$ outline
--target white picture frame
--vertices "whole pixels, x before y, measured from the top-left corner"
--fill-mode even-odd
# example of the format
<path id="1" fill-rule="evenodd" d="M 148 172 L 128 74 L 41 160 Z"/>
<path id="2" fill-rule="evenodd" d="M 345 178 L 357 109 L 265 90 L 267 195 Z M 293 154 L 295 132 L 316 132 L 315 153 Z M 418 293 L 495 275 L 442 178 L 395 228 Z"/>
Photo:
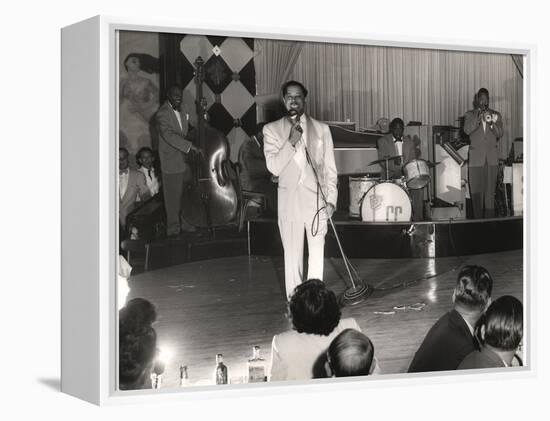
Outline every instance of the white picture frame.
<path id="1" fill-rule="evenodd" d="M 214 387 L 205 387 L 183 394 L 172 390 L 153 393 L 149 391 L 120 392 L 116 390 L 116 333 L 117 217 L 116 183 L 117 165 L 116 119 L 117 101 L 116 81 L 117 73 L 117 31 L 125 30 L 203 34 L 314 41 L 332 41 L 341 43 L 518 54 L 524 56 L 524 121 L 525 153 L 524 238 L 524 302 L 526 306 L 526 342 L 531 343 L 531 320 L 534 309 L 533 286 L 530 280 L 530 257 L 527 252 L 533 240 L 530 235 L 532 212 L 525 204 L 530 195 L 532 144 L 532 115 L 533 62 L 536 51 L 533 45 L 502 45 L 495 43 L 446 41 L 436 44 L 429 40 L 382 36 L 365 38 L 361 35 L 299 31 L 289 34 L 267 29 L 263 33 L 227 26 L 222 29 L 184 26 L 173 22 L 98 16 L 62 29 L 62 372 L 61 391 L 98 405 L 141 402 L 145 399 L 152 402 L 221 396 L 253 396 L 268 392 L 288 394 L 299 390 L 313 392 L 329 387 L 342 390 L 356 386 L 373 387 L 406 383 L 412 385 L 429 382 L 438 383 L 443 376 L 446 382 L 474 381 L 471 373 L 456 375 L 388 375 L 367 384 L 359 379 L 335 380 L 297 385 L 252 385 L 246 388 L 228 387 L 222 392 Z M 521 370 L 486 374 L 486 378 L 508 378 L 532 376 L 537 366 L 531 347 L 526 348 L 529 365 Z"/>

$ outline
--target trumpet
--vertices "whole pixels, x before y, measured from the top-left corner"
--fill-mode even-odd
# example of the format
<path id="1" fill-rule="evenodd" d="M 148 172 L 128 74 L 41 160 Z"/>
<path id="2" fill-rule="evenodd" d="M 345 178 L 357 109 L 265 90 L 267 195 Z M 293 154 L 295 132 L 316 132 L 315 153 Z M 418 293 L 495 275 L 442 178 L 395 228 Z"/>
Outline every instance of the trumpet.
<path id="1" fill-rule="evenodd" d="M 497 123 L 496 122 L 498 118 L 497 113 L 489 109 L 486 109 L 482 111 L 481 116 L 482 120 L 486 123 L 491 125 L 495 123 Z"/>

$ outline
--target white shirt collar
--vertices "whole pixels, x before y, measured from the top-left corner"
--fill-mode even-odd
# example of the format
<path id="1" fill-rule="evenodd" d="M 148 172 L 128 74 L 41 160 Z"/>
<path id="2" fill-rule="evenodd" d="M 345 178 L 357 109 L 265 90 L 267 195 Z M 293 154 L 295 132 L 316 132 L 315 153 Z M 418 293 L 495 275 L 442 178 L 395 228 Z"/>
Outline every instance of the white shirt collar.
<path id="1" fill-rule="evenodd" d="M 472 335 L 473 337 L 474 333 L 474 328 L 468 321 L 468 320 L 461 315 L 461 316 L 466 323 L 470 332 Z"/>

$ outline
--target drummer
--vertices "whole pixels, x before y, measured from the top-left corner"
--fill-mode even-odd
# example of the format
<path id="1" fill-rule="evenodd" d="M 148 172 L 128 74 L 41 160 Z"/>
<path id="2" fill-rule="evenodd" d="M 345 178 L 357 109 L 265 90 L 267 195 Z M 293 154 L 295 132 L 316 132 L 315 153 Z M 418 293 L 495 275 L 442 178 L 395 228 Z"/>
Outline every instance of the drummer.
<path id="1" fill-rule="evenodd" d="M 377 145 L 378 159 L 395 158 L 388 161 L 388 168 L 385 167 L 385 162 L 380 163 L 382 170 L 381 175 L 381 179 L 387 179 L 398 183 L 404 185 L 402 181 L 403 173 L 402 169 L 404 164 L 420 157 L 420 145 L 413 141 L 408 135 L 403 138 L 404 128 L 404 121 L 400 118 L 394 118 L 389 124 L 390 133 L 378 139 Z M 408 191 L 411 198 L 412 206 L 412 217 L 413 221 L 418 221 L 423 220 L 423 212 L 424 208 L 423 204 L 424 192 L 422 189 Z"/>

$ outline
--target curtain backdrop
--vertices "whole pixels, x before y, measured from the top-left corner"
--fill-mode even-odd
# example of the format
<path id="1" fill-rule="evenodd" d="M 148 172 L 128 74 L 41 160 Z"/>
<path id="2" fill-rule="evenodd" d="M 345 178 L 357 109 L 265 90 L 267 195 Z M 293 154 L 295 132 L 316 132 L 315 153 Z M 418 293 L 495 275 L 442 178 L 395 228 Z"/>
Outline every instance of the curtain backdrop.
<path id="1" fill-rule="evenodd" d="M 254 62 L 256 73 L 256 83 L 257 95 L 268 95 L 279 92 L 281 86 L 287 79 L 302 49 L 304 43 L 292 41 L 284 41 L 264 39 L 257 39 L 255 42 L 255 57 Z"/>
<path id="2" fill-rule="evenodd" d="M 284 81 L 288 80 L 288 76 L 293 68 L 304 44 L 302 42 L 261 39 L 255 39 L 255 54 L 254 63 L 256 74 L 256 95 L 255 99 L 257 106 L 257 115 L 258 121 L 265 121 L 268 116 L 267 109 L 280 101 L 280 89 Z"/>
<path id="3" fill-rule="evenodd" d="M 309 113 L 317 119 L 343 121 L 349 119 L 364 128 L 373 126 L 379 118 L 401 117 L 405 122 L 418 121 L 430 125 L 459 125 L 458 119 L 472 107 L 474 95 L 480 87 L 486 87 L 490 93 L 491 107 L 502 114 L 505 132 L 499 146 L 501 157 L 506 157 L 513 139 L 523 135 L 523 81 L 509 54 L 496 54 L 384 47 L 315 43 L 304 43 L 287 78 L 302 81 L 309 90 L 308 107 Z M 269 70 L 272 83 L 258 79 L 258 92 L 279 86 L 284 79 L 275 75 L 282 75 L 277 68 L 287 70 L 278 60 L 277 66 L 270 66 L 268 56 L 262 59 L 264 78 Z"/>

